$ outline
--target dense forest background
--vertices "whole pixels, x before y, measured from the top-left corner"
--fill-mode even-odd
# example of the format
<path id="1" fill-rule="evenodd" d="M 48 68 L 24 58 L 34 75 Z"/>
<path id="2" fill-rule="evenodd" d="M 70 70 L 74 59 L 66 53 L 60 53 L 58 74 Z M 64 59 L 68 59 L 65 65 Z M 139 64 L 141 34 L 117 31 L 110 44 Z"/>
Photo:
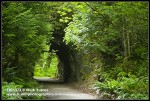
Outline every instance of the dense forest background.
<path id="1" fill-rule="evenodd" d="M 90 82 L 91 86 L 90 87 L 96 94 L 112 98 L 119 99 L 148 99 L 148 37 L 148 2 L 1 2 L 2 12 L 2 80 L 2 99 L 27 99 L 27 97 L 14 96 L 8 97 L 6 93 L 7 88 L 31 88 L 40 87 L 37 82 L 32 79 L 34 75 L 38 76 L 44 74 L 38 70 L 34 74 L 35 67 L 42 67 L 45 60 L 48 66 L 51 62 L 54 65 L 59 62 L 55 58 L 53 63 L 51 56 L 55 57 L 53 53 L 47 55 L 45 59 L 43 59 L 43 51 L 48 51 L 51 45 L 51 41 L 55 40 L 58 44 L 60 42 L 54 38 L 54 31 L 56 36 L 63 36 L 62 42 L 63 42 L 71 48 L 69 49 L 73 52 L 75 61 L 76 61 L 77 75 L 76 81 L 85 83 Z M 33 97 L 37 99 L 41 99 L 43 97 Z M 54 72 L 51 76 L 56 75 Z"/>

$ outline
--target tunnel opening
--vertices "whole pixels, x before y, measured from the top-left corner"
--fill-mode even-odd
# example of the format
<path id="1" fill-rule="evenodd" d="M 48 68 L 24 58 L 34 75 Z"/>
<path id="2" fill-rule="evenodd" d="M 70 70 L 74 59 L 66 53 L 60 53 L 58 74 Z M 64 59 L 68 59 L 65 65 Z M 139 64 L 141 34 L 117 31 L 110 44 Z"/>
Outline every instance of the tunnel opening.
<path id="1" fill-rule="evenodd" d="M 64 82 L 68 82 L 68 80 L 70 76 L 70 69 L 69 56 L 70 52 L 69 54 L 69 48 L 63 41 L 62 43 L 52 42 L 51 45 L 50 50 L 53 50 L 51 49 L 56 50 L 57 50 L 56 53 L 56 54 L 58 58 L 58 66 L 57 64 L 58 72 L 58 78 Z"/>
<path id="2" fill-rule="evenodd" d="M 72 66 L 71 61 L 72 63 L 71 58 L 72 60 L 71 55 L 71 47 L 63 41 L 64 35 L 65 35 L 63 31 L 61 30 L 62 31 L 55 30 L 52 35 L 53 38 L 49 41 L 51 42 L 48 42 L 46 46 L 49 48 L 45 49 L 47 50 L 42 52 L 45 53 L 49 54 L 50 57 L 47 58 L 47 61 L 49 65 L 53 64 L 53 61 L 52 63 L 51 58 L 52 54 L 55 54 L 55 56 L 57 59 L 57 63 L 55 65 L 57 69 L 57 74 L 56 72 L 55 78 L 49 78 L 52 79 L 57 79 L 62 82 L 69 82 L 69 79 L 72 79 L 71 74 L 72 76 L 72 70 L 71 66 L 72 68 L 71 64 Z"/>
<path id="3" fill-rule="evenodd" d="M 58 29 L 60 30 L 56 29 L 54 30 L 52 35 L 53 39 L 52 40 L 51 39 L 49 43 L 50 47 L 49 52 L 53 52 L 51 51 L 54 50 L 56 51 L 56 54 L 58 58 L 58 76 L 59 76 L 58 78 L 64 82 L 69 82 L 70 77 L 71 79 L 72 68 L 71 70 L 70 58 L 71 52 L 70 54 L 71 50 L 71 47 L 63 41 L 65 35 L 65 31 L 64 33 L 63 28 Z"/>
<path id="4" fill-rule="evenodd" d="M 48 77 L 52 79 L 57 79 L 58 77 L 58 67 L 57 69 L 58 62 L 58 58 L 55 52 L 54 51 L 50 53 L 48 52 L 41 53 L 41 55 L 39 61 L 35 64 L 34 71 L 34 77 Z"/>

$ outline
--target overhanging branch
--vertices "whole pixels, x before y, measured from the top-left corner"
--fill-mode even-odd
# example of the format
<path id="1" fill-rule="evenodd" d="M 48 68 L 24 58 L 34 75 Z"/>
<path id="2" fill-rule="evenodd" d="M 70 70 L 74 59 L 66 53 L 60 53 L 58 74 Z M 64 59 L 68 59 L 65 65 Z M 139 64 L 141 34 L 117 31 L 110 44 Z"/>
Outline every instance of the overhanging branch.
<path id="1" fill-rule="evenodd" d="M 101 12 L 92 7 L 86 2 L 84 3 L 90 8 L 95 11 L 103 17 L 101 18 L 108 20 L 109 22 L 109 19 L 102 14 L 100 13 Z M 110 25 L 111 23 L 114 27 L 115 25 L 111 22 L 110 20 Z"/>

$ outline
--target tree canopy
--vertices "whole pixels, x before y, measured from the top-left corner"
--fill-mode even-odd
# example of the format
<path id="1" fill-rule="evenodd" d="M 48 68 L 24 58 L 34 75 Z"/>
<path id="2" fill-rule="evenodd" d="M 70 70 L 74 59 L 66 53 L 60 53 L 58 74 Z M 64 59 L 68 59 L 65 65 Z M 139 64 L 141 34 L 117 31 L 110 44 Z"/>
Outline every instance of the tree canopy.
<path id="1" fill-rule="evenodd" d="M 115 98 L 121 99 L 125 98 L 130 99 L 134 98 L 135 99 L 146 99 L 148 95 L 148 28 L 148 2 L 1 2 L 2 10 L 2 77 L 5 82 L 13 82 L 19 84 L 17 81 L 27 81 L 33 77 L 33 72 L 37 62 L 42 59 L 41 54 L 45 51 L 51 52 L 49 51 L 53 41 L 58 44 L 62 43 L 68 45 L 70 54 L 73 51 L 76 56 L 72 58 L 78 62 L 75 68 L 79 68 L 78 74 L 82 74 L 80 79 L 83 78 L 87 80 L 91 75 L 96 74 L 97 78 L 95 81 L 94 87 L 95 91 L 99 92 L 103 92 L 109 94 L 114 94 Z M 143 88 L 139 86 L 142 84 Z M 24 86 L 26 85 L 22 84 Z"/>

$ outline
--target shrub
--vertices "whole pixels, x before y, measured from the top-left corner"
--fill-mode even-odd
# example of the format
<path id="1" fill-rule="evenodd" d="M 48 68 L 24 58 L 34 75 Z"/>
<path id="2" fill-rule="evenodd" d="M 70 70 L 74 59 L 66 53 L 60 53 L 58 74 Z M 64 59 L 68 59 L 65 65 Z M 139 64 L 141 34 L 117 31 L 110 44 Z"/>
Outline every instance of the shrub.
<path id="1" fill-rule="evenodd" d="M 8 89 L 13 89 L 22 88 L 23 86 L 24 85 L 20 85 L 13 83 L 15 82 L 9 82 L 11 83 L 5 82 L 3 80 L 2 85 L 2 99 L 5 99 L 3 100 L 8 99 L 22 99 L 21 96 L 9 96 L 8 93 Z"/>
<path id="2" fill-rule="evenodd" d="M 92 89 L 98 94 L 103 96 L 107 95 L 108 97 L 108 95 L 112 97 L 112 98 L 119 99 L 148 99 L 148 78 L 144 78 L 144 76 L 142 79 L 138 78 L 134 75 L 131 75 L 130 73 L 129 78 L 126 77 L 122 77 L 122 79 L 116 79 L 118 80 L 111 79 L 107 80 L 104 82 L 98 82 L 98 81 L 93 84 Z"/>

